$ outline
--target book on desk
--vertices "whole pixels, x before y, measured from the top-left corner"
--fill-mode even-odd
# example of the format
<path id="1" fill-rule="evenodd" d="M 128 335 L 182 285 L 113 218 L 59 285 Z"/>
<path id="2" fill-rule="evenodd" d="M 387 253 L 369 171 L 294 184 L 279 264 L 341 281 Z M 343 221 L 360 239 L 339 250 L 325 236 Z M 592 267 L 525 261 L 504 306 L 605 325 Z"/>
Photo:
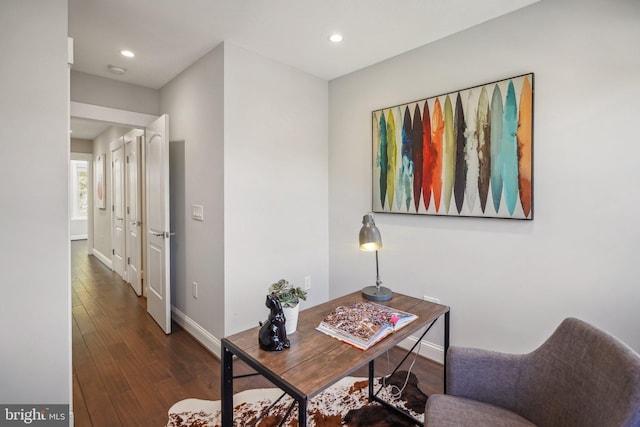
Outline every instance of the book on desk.
<path id="1" fill-rule="evenodd" d="M 418 318 L 416 315 L 379 304 L 368 302 L 355 302 L 350 305 L 337 307 L 334 311 L 327 315 L 316 329 L 330 336 L 362 350 L 366 350 L 390 334 L 395 332 Z"/>

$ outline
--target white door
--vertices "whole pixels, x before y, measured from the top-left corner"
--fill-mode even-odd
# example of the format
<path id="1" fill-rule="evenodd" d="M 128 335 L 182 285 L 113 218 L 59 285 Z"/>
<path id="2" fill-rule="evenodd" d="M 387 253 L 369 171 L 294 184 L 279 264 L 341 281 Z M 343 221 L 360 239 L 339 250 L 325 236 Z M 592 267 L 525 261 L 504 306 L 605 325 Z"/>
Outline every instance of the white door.
<path id="1" fill-rule="evenodd" d="M 125 257 L 125 206 L 124 183 L 124 175 L 125 171 L 124 162 L 124 154 L 123 139 L 119 138 L 111 143 L 112 165 L 112 264 L 114 271 L 126 280 Z"/>
<path id="2" fill-rule="evenodd" d="M 146 260 L 145 275 L 147 291 L 147 310 L 154 319 L 167 334 L 171 332 L 170 297 L 170 250 L 169 179 L 168 115 L 163 115 L 146 128 L 145 142 L 146 172 Z"/>
<path id="3" fill-rule="evenodd" d="M 126 268 L 127 279 L 134 291 L 138 296 L 142 295 L 142 267 L 141 269 L 142 257 L 141 237 L 140 233 L 142 225 L 142 213 L 140 197 L 141 192 L 140 167 L 140 141 L 144 134 L 142 130 L 135 129 L 128 133 L 124 137 L 125 161 L 126 168 L 125 177 L 125 193 L 126 203 L 125 218 L 126 240 L 126 253 L 127 257 Z"/>

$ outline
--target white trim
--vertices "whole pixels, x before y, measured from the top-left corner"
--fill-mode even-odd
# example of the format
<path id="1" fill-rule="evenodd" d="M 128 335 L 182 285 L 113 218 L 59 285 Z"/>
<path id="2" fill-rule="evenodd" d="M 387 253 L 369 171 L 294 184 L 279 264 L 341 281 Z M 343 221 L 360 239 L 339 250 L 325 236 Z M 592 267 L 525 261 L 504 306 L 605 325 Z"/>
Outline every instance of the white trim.
<path id="1" fill-rule="evenodd" d="M 74 241 L 75 240 L 84 240 L 88 239 L 88 235 L 86 234 L 82 234 L 84 235 L 74 235 L 70 236 L 70 240 Z"/>
<path id="2" fill-rule="evenodd" d="M 107 257 L 100 252 L 95 248 L 93 248 L 93 255 L 110 269 L 113 270 L 111 258 Z"/>
<path id="3" fill-rule="evenodd" d="M 73 307 L 73 283 L 71 269 L 71 244 L 69 240 L 66 245 L 66 261 L 65 272 L 68 285 L 66 291 L 67 308 L 66 313 L 67 333 L 68 339 L 67 343 L 68 359 L 68 372 L 69 414 L 69 426 L 74 427 L 74 375 L 73 352 L 73 326 L 74 322 L 72 313 Z M 70 100 L 70 67 L 67 68 L 66 82 L 67 86 L 66 95 L 66 99 L 67 109 L 66 113 L 67 129 L 71 129 L 70 122 L 69 104 Z M 69 193 L 69 176 L 71 160 L 73 155 L 71 152 L 71 139 L 69 136 L 67 144 L 67 149 L 68 153 L 67 158 L 67 198 Z M 67 218 L 66 225 L 66 235 L 71 235 L 71 226 L 70 222 Z M 69 211 L 67 211 L 67 217 L 70 217 Z M 67 202 L 67 209 L 70 207 Z"/>
<path id="4" fill-rule="evenodd" d="M 159 116 L 117 109 L 72 101 L 70 104 L 70 116 L 76 118 L 96 120 L 118 125 L 147 128 L 146 127 L 152 122 L 159 117 Z"/>
<path id="5" fill-rule="evenodd" d="M 124 164 L 124 137 L 120 136 L 110 142 L 110 165 L 106 165 L 110 170 L 111 179 L 110 186 L 110 196 L 111 206 L 107 206 L 107 210 L 109 211 L 110 221 L 111 247 L 115 248 L 116 223 L 115 210 L 115 184 L 116 176 L 114 173 L 114 152 L 122 148 L 122 159 Z M 116 272 L 125 282 L 129 283 L 127 274 L 126 261 L 127 254 L 126 251 L 126 234 L 123 237 L 124 242 L 123 243 L 124 247 L 122 249 L 123 264 L 122 275 L 119 271 L 115 270 L 116 267 L 114 261 L 112 264 L 112 270 Z M 121 202 L 123 210 L 123 221 L 125 221 L 125 216 L 126 196 L 124 193 L 124 186 L 125 174 L 124 165 L 123 163 L 122 180 L 122 187 L 123 193 Z M 112 251 L 111 259 L 114 260 L 116 252 Z M 123 234 L 125 231 L 123 228 Z"/>
<path id="6" fill-rule="evenodd" d="M 423 340 L 419 349 L 419 355 L 440 364 L 444 364 L 444 347 L 434 343 L 424 340 Z M 419 341 L 416 337 L 411 336 L 401 342 L 398 346 L 406 350 L 412 349 L 410 348 Z"/>
<path id="7" fill-rule="evenodd" d="M 67 51 L 68 57 L 67 62 L 68 60 L 68 65 L 73 65 L 74 61 L 74 39 L 68 36 L 67 41 Z"/>
<path id="8" fill-rule="evenodd" d="M 172 318 L 176 323 L 182 327 L 195 339 L 218 358 L 221 359 L 221 343 L 219 339 L 214 336 L 192 319 L 172 305 L 171 310 L 173 314 Z"/>
<path id="9" fill-rule="evenodd" d="M 86 219 L 87 221 L 87 236 L 85 237 L 87 240 L 87 252 L 89 255 L 93 254 L 93 248 L 94 240 L 93 242 L 94 222 L 94 206 L 93 193 L 94 189 L 93 185 L 94 179 L 93 180 L 94 169 L 93 171 L 94 158 L 92 153 L 82 153 L 70 152 L 70 160 L 86 160 L 88 163 L 88 175 L 90 178 L 88 181 L 88 214 Z M 70 238 L 73 240 L 75 235 Z"/>

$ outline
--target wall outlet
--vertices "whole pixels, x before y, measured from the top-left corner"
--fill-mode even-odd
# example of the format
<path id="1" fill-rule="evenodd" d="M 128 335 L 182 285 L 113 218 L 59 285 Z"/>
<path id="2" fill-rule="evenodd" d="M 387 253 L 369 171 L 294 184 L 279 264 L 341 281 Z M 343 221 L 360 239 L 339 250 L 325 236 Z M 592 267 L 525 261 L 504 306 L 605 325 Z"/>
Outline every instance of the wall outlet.
<path id="1" fill-rule="evenodd" d="M 198 285 L 196 282 L 192 282 L 192 294 L 193 298 L 197 299 L 198 297 Z"/>
<path id="2" fill-rule="evenodd" d="M 304 279 L 304 290 L 307 291 L 311 289 L 311 276 L 305 276 Z"/>
<path id="3" fill-rule="evenodd" d="M 423 300 L 431 302 L 438 304 L 440 303 L 440 300 L 437 298 L 432 297 L 428 296 L 423 296 Z"/>

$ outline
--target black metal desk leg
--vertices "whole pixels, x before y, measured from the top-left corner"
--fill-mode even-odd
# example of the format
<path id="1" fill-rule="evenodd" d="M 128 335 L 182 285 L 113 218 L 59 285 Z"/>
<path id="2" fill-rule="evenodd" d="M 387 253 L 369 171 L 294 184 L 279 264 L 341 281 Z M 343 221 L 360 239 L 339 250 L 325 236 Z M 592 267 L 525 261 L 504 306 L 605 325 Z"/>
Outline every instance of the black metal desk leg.
<path id="1" fill-rule="evenodd" d="M 223 344 L 222 359 L 222 379 L 221 383 L 222 403 L 222 427 L 233 427 L 233 355 Z"/>
<path id="2" fill-rule="evenodd" d="M 369 401 L 370 403 L 374 401 L 374 360 L 369 361 L 368 378 Z"/>
<path id="3" fill-rule="evenodd" d="M 307 425 L 307 400 L 308 399 L 305 398 L 298 400 L 299 411 L 298 420 L 298 425 L 302 427 L 306 427 Z"/>
<path id="4" fill-rule="evenodd" d="M 444 360 L 443 364 L 444 372 L 444 376 L 443 385 L 445 395 L 447 392 L 447 353 L 449 348 L 450 342 L 450 311 L 445 312 L 444 327 Z"/>

